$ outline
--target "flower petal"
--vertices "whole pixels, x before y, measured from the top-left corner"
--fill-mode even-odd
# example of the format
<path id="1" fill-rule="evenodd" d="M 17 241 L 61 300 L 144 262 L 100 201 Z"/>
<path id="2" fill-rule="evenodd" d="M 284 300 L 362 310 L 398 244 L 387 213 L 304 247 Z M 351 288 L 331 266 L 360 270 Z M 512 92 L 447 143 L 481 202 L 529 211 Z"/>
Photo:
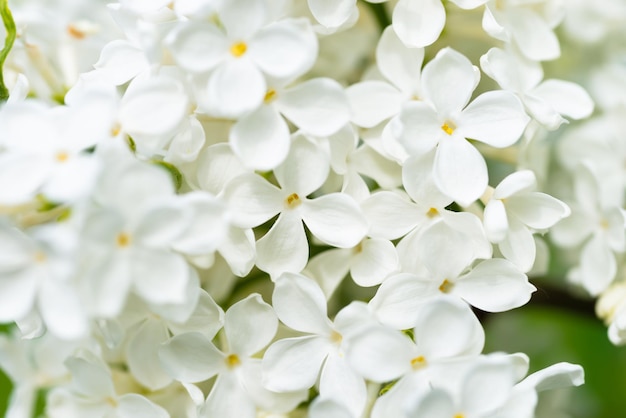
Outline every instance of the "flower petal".
<path id="1" fill-rule="evenodd" d="M 545 100 L 560 114 L 576 119 L 580 119 L 588 117 L 593 112 L 594 106 L 593 101 L 587 92 L 580 86 L 574 83 L 561 80 L 551 79 L 547 79 L 533 90 L 532 94 Z"/>
<path id="2" fill-rule="evenodd" d="M 244 41 L 250 37 L 262 27 L 267 22 L 269 11 L 266 2 L 260 2 L 252 0 L 228 0 L 230 1 L 220 3 L 221 6 L 218 11 L 219 19 L 223 24 L 228 34 L 229 38 L 239 41 Z"/>
<path id="3" fill-rule="evenodd" d="M 327 153 L 321 147 L 302 136 L 296 136 L 292 144 L 287 157 L 283 163 L 274 170 L 274 173 L 278 182 L 284 191 L 289 194 L 297 193 L 301 200 L 321 187 L 326 180 L 330 170 L 330 159 Z"/>
<path id="4" fill-rule="evenodd" d="M 263 105 L 250 113 L 242 116 L 230 131 L 229 136 L 230 143 L 233 151 L 244 165 L 257 170 L 271 170 L 284 161 L 289 151 L 290 143 L 289 128 L 284 120 L 273 106 L 267 106 Z"/>
<path id="5" fill-rule="evenodd" d="M 545 193 L 533 192 L 520 196 L 513 196 L 508 199 L 506 205 L 507 209 L 522 222 L 532 228 L 537 229 L 546 229 L 551 227 L 562 219 L 568 216 L 571 212 L 568 206 L 561 201 Z"/>
<path id="6" fill-rule="evenodd" d="M 225 188 L 223 196 L 228 205 L 232 222 L 236 225 L 243 228 L 249 228 L 262 224 L 280 212 L 283 206 L 283 192 L 257 174 L 244 174 L 233 179 Z"/>
<path id="7" fill-rule="evenodd" d="M 190 278 L 190 268 L 181 255 L 162 250 L 135 248 L 132 252 L 132 272 L 135 290 L 146 301 L 157 304 L 172 303 L 181 303 L 185 301 L 187 284 Z"/>
<path id="8" fill-rule="evenodd" d="M 478 140 L 494 147 L 501 148 L 514 144 L 521 136 L 528 123 L 529 118 L 524 111 L 523 106 L 519 98 L 512 93 L 504 91 L 491 91 L 482 94 L 469 104 L 458 119 L 457 124 L 459 134 L 467 138 Z"/>
<path id="9" fill-rule="evenodd" d="M 513 173 L 504 178 L 495 189 L 493 194 L 493 198 L 498 199 L 505 199 L 517 194 L 533 191 L 537 186 L 536 175 L 530 170 L 521 170 Z"/>
<path id="10" fill-rule="evenodd" d="M 212 389 L 207 398 L 206 402 L 199 412 L 199 418 L 210 418 L 214 417 L 235 418 L 255 418 L 256 416 L 254 403 L 241 384 L 238 375 L 234 373 L 222 373 L 218 377 Z"/>
<path id="11" fill-rule="evenodd" d="M 268 348 L 263 359 L 263 372 L 265 387 L 275 392 L 290 392 L 310 388 L 315 384 L 323 362 L 328 355 L 330 342 L 324 337 L 314 336 L 305 336 L 307 337 L 290 338 L 277 341 Z"/>
<path id="12" fill-rule="evenodd" d="M 382 283 L 389 275 L 399 270 L 400 266 L 398 255 L 394 246 L 390 241 L 382 239 L 370 239 L 362 241 L 361 250 L 353 258 L 350 272 L 353 279 L 359 286 L 370 287 Z"/>
<path id="13" fill-rule="evenodd" d="M 309 7 L 316 20 L 323 25 L 329 28 L 337 28 L 346 22 L 356 7 L 356 0 L 308 0 Z"/>
<path id="14" fill-rule="evenodd" d="M 169 333 L 163 321 L 150 318 L 140 324 L 139 328 L 134 328 L 130 338 L 126 347 L 126 358 L 130 371 L 140 384 L 152 390 L 157 390 L 165 387 L 172 381 L 171 377 L 160 367 L 160 363 L 158 350 L 160 345 L 169 339 Z"/>
<path id="15" fill-rule="evenodd" d="M 176 80 L 162 76 L 143 79 L 136 79 L 131 82 L 120 104 L 119 117 L 123 130 L 133 137 L 147 136 L 152 137 L 167 137 L 173 134 L 183 121 L 187 111 L 188 103 L 188 97 L 181 84 Z"/>
<path id="16" fill-rule="evenodd" d="M 427 359 L 443 359 L 480 354 L 483 349 L 485 337 L 482 326 L 469 306 L 465 303 L 455 298 L 439 298 L 428 303 L 421 308 L 419 320 L 414 329 L 414 337 L 419 350 Z"/>
<path id="17" fill-rule="evenodd" d="M 346 356 L 353 368 L 366 379 L 379 383 L 395 380 L 411 370 L 411 360 L 415 355 L 415 347 L 411 340 L 401 332 L 380 326 L 375 326 L 364 330 L 351 338 L 347 349 Z"/>
<path id="18" fill-rule="evenodd" d="M 308 21 L 301 19 L 277 21 L 259 30 L 250 42 L 248 54 L 258 67 L 266 74 L 274 78 L 291 80 L 307 72 L 313 65 L 317 56 L 318 50 L 317 40 Z"/>
<path id="19" fill-rule="evenodd" d="M 537 289 L 528 282 L 528 277 L 524 274 L 512 263 L 503 259 L 490 259 L 480 263 L 471 271 L 456 282 L 454 291 L 473 306 L 488 312 L 501 312 L 519 307 L 527 303 L 530 299 L 531 293 Z"/>
<path id="20" fill-rule="evenodd" d="M 63 339 L 74 340 L 86 337 L 89 332 L 89 325 L 87 313 L 80 295 L 77 289 L 70 283 L 50 277 L 46 277 L 41 283 L 41 287 L 39 291 L 39 309 L 49 331 L 56 336 Z M 25 297 L 28 299 L 28 294 L 20 295 L 20 299 Z"/>
<path id="21" fill-rule="evenodd" d="M 468 141 L 460 137 L 453 136 L 440 142 L 436 152 L 433 172 L 435 183 L 443 193 L 449 196 L 462 206 L 467 206 L 482 196 L 488 185 L 488 174 L 484 157 Z"/>
<path id="22" fill-rule="evenodd" d="M 324 137 L 333 134 L 350 121 L 351 113 L 348 98 L 342 86 L 334 80 L 329 78 L 315 78 L 298 84 L 294 87 L 285 90 L 279 94 L 276 100 L 276 105 L 280 112 L 304 132 L 314 136 Z"/>
<path id="23" fill-rule="evenodd" d="M 392 119 L 389 124 L 392 136 L 401 144 L 408 154 L 413 155 L 422 155 L 434 149 L 438 142 L 447 139 L 443 130 L 438 122 L 439 118 L 436 111 L 428 104 L 424 102 L 409 102 L 403 107 L 399 116 Z"/>
<path id="24" fill-rule="evenodd" d="M 290 211 L 281 213 L 277 220 L 268 232 L 256 243 L 257 253 L 257 258 L 256 263 L 258 268 L 269 273 L 272 278 L 275 278 L 283 272 L 293 272 L 297 273 L 303 270 L 307 262 L 309 250 L 308 243 L 301 217 L 296 213 Z"/>
<path id="25" fill-rule="evenodd" d="M 370 308 L 374 311 L 378 319 L 384 324 L 397 329 L 408 329 L 414 327 L 417 321 L 418 315 L 418 308 L 426 301 L 438 295 L 437 284 L 432 281 L 421 278 L 412 274 L 404 273 L 390 277 L 380 285 L 376 293 L 369 303 Z"/>
<path id="26" fill-rule="evenodd" d="M 421 48 L 407 48 L 404 44 L 398 37 L 392 26 L 388 26 L 383 32 L 380 38 L 376 51 L 376 59 L 379 70 L 387 80 L 391 82 L 405 94 L 414 94 L 419 93 L 420 87 L 420 79 L 422 63 L 424 58 L 424 50 Z"/>
<path id="27" fill-rule="evenodd" d="M 509 228 L 509 225 L 506 210 L 503 202 L 497 199 L 493 199 L 488 202 L 484 210 L 483 222 L 488 239 L 493 243 L 498 243 L 505 239 Z"/>
<path id="28" fill-rule="evenodd" d="M 228 58 L 228 43 L 226 37 L 223 32 L 213 25 L 197 22 L 191 22 L 177 28 L 166 41 L 173 58 L 180 67 L 192 73 L 202 73 L 207 72 L 215 67 L 221 62 Z"/>
<path id="29" fill-rule="evenodd" d="M 469 101 L 477 81 L 474 67 L 468 58 L 451 48 L 444 48 L 437 53 L 436 57 L 425 66 L 422 75 L 422 82 L 425 98 L 432 102 L 439 115 L 445 118 L 453 117 L 456 112 L 461 111 Z"/>
<path id="30" fill-rule="evenodd" d="M 224 328 L 229 346 L 230 351 L 239 355 L 249 357 L 256 353 L 270 343 L 276 333 L 278 325 L 278 320 L 271 306 L 264 302 L 259 294 L 253 294 L 238 302 L 229 308 L 225 315 L 225 321 Z"/>
<path id="31" fill-rule="evenodd" d="M 217 350 L 209 338 L 205 335 L 195 332 L 191 332 L 175 336 L 167 342 L 160 346 L 158 353 L 162 365 L 169 375 L 175 379 L 185 383 L 189 383 L 200 382 L 208 379 L 226 368 L 224 360 L 224 354 Z"/>
<path id="32" fill-rule="evenodd" d="M 238 118 L 260 106 L 266 93 L 266 81 L 262 74 L 247 57 L 229 59 L 218 66 L 211 75 L 208 82 L 207 96 L 208 100 L 207 105 L 209 113 L 214 117 Z"/>
<path id="33" fill-rule="evenodd" d="M 362 415 L 365 405 L 367 397 L 366 385 L 364 379 L 356 373 L 354 369 L 349 365 L 347 359 L 342 355 L 336 352 L 328 356 L 321 373 L 319 386 L 320 396 L 325 399 L 333 399 L 341 402 L 357 417 Z"/>
<path id="34" fill-rule="evenodd" d="M 120 418 L 168 418 L 170 415 L 164 408 L 154 403 L 143 396 L 133 393 L 129 393 L 121 396 L 117 399 L 118 405 L 116 409 L 116 416 Z"/>
<path id="35" fill-rule="evenodd" d="M 352 85 L 345 90 L 353 112 L 352 122 L 360 127 L 371 128 L 399 113 L 404 99 L 403 95 L 394 87 L 388 83 L 381 81 L 373 80 L 369 80 L 358 83 Z M 385 102 L 385 106 L 380 105 Z"/>
<path id="36" fill-rule="evenodd" d="M 393 14 L 393 27 L 399 38 L 409 47 L 425 47 L 437 40 L 445 24 L 445 10 L 440 0 L 399 0 L 394 9 Z"/>
<path id="37" fill-rule="evenodd" d="M 303 202 L 301 215 L 304 222 L 314 236 L 326 243 L 333 246 L 343 248 L 350 248 L 356 246 L 365 236 L 368 230 L 368 224 L 357 203 L 350 197 L 341 193 L 332 193 L 317 198 Z"/>
<path id="38" fill-rule="evenodd" d="M 275 311 L 279 319 L 287 326 L 297 331 L 325 335 L 329 335 L 332 331 L 331 324 L 327 316 L 326 299 L 322 291 L 316 283 L 311 279 L 301 275 L 289 273 L 285 273 L 276 280 L 272 300 Z"/>
<path id="39" fill-rule="evenodd" d="M 515 9 L 515 15 L 513 19 L 509 19 L 508 22 L 511 26 L 511 32 L 515 41 L 519 47 L 521 53 L 533 61 L 543 61 L 552 60 L 558 58 L 561 52 L 558 38 L 545 20 L 540 17 L 536 12 L 519 7 Z"/>

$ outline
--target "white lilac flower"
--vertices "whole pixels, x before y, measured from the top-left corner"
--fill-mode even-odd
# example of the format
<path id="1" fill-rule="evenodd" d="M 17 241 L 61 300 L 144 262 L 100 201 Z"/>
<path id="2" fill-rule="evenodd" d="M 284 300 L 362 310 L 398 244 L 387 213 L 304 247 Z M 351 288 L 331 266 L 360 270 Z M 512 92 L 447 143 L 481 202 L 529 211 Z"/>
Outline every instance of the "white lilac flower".
<path id="1" fill-rule="evenodd" d="M 100 166 L 98 161 L 85 151 L 100 141 L 109 137 L 110 127 L 110 104 L 107 97 L 101 91 L 93 90 L 88 92 L 71 106 L 49 107 L 38 101 L 30 100 L 6 104 L 0 113 L 0 129 L 2 133 L 0 144 L 3 150 L 0 154 L 0 203 L 7 205 L 13 205 L 26 203 L 40 193 L 44 194 L 48 199 L 58 203 L 76 200 L 89 194 L 94 186 Z"/>
<path id="2" fill-rule="evenodd" d="M 197 303 L 189 303 L 194 300 L 191 296 L 183 305 L 162 307 L 156 306 L 139 313 L 135 312 L 132 324 L 126 330 L 128 337 L 124 344 L 127 364 L 130 371 L 138 382 L 152 391 L 165 388 L 173 380 L 161 365 L 158 353 L 161 345 L 170 339 L 171 335 L 178 335 L 187 332 L 200 332 L 211 340 L 221 328 L 224 322 L 224 312 L 213 300 L 209 294 L 201 290 L 197 298 Z M 191 292 L 197 295 L 198 281 L 191 281 Z M 137 307 L 133 308 L 138 311 Z"/>
<path id="3" fill-rule="evenodd" d="M 402 273 L 390 276 L 381 285 L 369 303 L 370 308 L 380 322 L 397 329 L 406 329 L 411 327 L 422 306 L 433 299 L 446 298 L 462 299 L 469 304 L 487 312 L 503 312 L 526 304 L 530 299 L 531 293 L 537 289 L 528 282 L 528 277 L 509 261 L 504 259 L 489 259 L 481 262 L 467 272 L 459 271 L 457 273 L 442 266 L 430 276 Z"/>
<path id="4" fill-rule="evenodd" d="M 543 71 L 540 64 L 518 55 L 512 49 L 504 50 L 497 48 L 491 48 L 480 60 L 482 70 L 490 77 L 497 81 L 501 88 L 516 93 L 525 105 L 526 109 L 533 118 L 550 130 L 556 129 L 563 123 L 568 123 L 564 116 L 574 119 L 586 118 L 592 113 L 594 106 L 592 99 L 584 89 L 575 83 L 556 79 L 543 80 Z"/>
<path id="5" fill-rule="evenodd" d="M 217 375 L 216 381 L 200 411 L 199 416 L 209 418 L 220 416 L 236 418 L 243 417 L 256 417 L 256 407 L 277 412 L 292 410 L 303 398 L 305 393 L 294 389 L 288 393 L 274 393 L 264 388 L 261 383 L 261 360 L 252 357 L 272 340 L 277 330 L 278 322 L 272 307 L 265 303 L 257 293 L 233 305 L 226 313 L 224 319 L 225 345 L 221 351 L 211 341 L 212 337 L 195 332 L 190 332 L 177 335 L 160 348 L 160 357 L 164 367 L 172 377 L 179 381 L 193 383 L 203 381 Z"/>
<path id="6" fill-rule="evenodd" d="M 484 332 L 478 320 L 467 305 L 454 299 L 439 299 L 428 303 L 420 309 L 420 315 L 413 329 L 413 340 L 402 332 L 379 326 L 366 328 L 352 336 L 346 354 L 354 369 L 368 380 L 380 383 L 395 381 L 394 386 L 377 400 L 372 412 L 372 418 L 403 415 L 403 405 L 406 400 L 430 388 L 430 377 L 434 374 L 445 373 L 446 368 L 454 367 L 454 359 L 468 359 L 481 353 L 484 341 Z"/>
<path id="7" fill-rule="evenodd" d="M 516 264 L 524 273 L 531 269 L 535 260 L 536 251 L 535 242 L 532 236 L 533 231 L 540 230 L 546 230 L 571 213 L 569 206 L 557 199 L 544 193 L 536 192 L 536 178 L 533 172 L 528 170 L 520 170 L 506 177 L 493 191 L 486 204 L 483 221 L 487 235 L 491 242 L 498 244 L 500 250 L 505 257 Z"/>
<path id="8" fill-rule="evenodd" d="M 403 237 L 397 246 L 398 253 L 403 272 L 429 272 L 433 273 L 445 269 L 442 277 L 453 276 L 465 268 L 475 259 L 489 259 L 492 254 L 492 247 L 477 216 L 468 212 L 455 212 L 445 208 L 451 203 L 451 199 L 441 193 L 434 183 L 432 172 L 434 150 L 424 155 L 411 157 L 404 162 L 402 173 L 404 186 L 413 201 L 403 198 L 402 194 L 386 191 L 377 192 L 363 202 L 362 207 L 370 223 L 369 235 L 375 238 L 394 239 Z"/>
<path id="9" fill-rule="evenodd" d="M 360 416 L 365 406 L 366 396 L 365 382 L 350 365 L 345 355 L 346 341 L 362 319 L 355 319 L 353 312 L 349 307 L 339 312 L 332 323 L 327 316 L 326 299 L 322 291 L 314 281 L 306 277 L 290 273 L 285 273 L 276 280 L 272 301 L 278 318 L 291 329 L 307 334 L 301 337 L 287 338 L 276 341 L 268 348 L 263 358 L 263 373 L 264 383 L 267 388 L 279 392 L 285 392 L 296 389 L 304 390 L 312 387 L 319 378 L 319 391 L 322 398 L 341 401 L 354 416 Z"/>
<path id="10" fill-rule="evenodd" d="M 48 225 L 32 228 L 28 235 L 17 228 L 3 223 L 0 227 L 0 273 L 0 323 L 26 320 L 32 311 L 37 313 L 51 334 L 59 338 L 71 340 L 85 337 L 89 332 L 87 307 L 80 293 L 78 284 L 75 279 L 76 267 L 72 260 L 77 256 L 77 232 L 67 225 Z"/>
<path id="11" fill-rule="evenodd" d="M 329 169 L 328 156 L 314 144 L 300 136 L 293 143 L 289 154 L 284 162 L 273 171 L 280 188 L 271 184 L 256 174 L 242 175 L 232 180 L 224 192 L 224 198 L 233 212 L 232 217 L 234 224 L 243 227 L 253 227 L 263 223 L 280 213 L 278 218 L 269 231 L 257 243 L 257 266 L 275 278 L 284 271 L 299 272 L 305 267 L 308 256 L 308 243 L 306 239 L 303 223 L 307 225 L 312 234 L 324 242 L 335 247 L 348 248 L 356 246 L 367 233 L 367 224 L 357 203 L 347 195 L 340 193 L 332 193 L 311 199 L 306 197 L 321 187 L 327 177 Z"/>
<path id="12" fill-rule="evenodd" d="M 267 91 L 267 78 L 291 80 L 306 72 L 313 64 L 317 55 L 317 41 L 308 22 L 300 20 L 286 20 L 272 21 L 268 5 L 262 0 L 233 0 L 222 3 L 218 11 L 221 27 L 205 22 L 191 21 L 178 25 L 166 40 L 175 62 L 184 70 L 197 75 L 200 87 L 197 91 L 199 105 L 211 116 L 236 118 L 259 107 L 262 103 Z"/>
<path id="13" fill-rule="evenodd" d="M 440 190 L 462 206 L 467 206 L 481 196 L 487 187 L 488 179 L 487 167 L 483 157 L 467 138 L 479 141 L 497 148 L 507 147 L 515 143 L 522 134 L 529 120 L 519 99 L 513 93 L 502 91 L 490 91 L 482 94 L 468 104 L 479 78 L 478 71 L 465 56 L 450 48 L 445 48 L 438 53 L 436 57 L 425 66 L 422 74 L 423 102 L 409 102 L 392 122 L 392 132 L 410 155 L 423 155 L 435 149 L 433 172 L 435 183 Z"/>
<path id="14" fill-rule="evenodd" d="M 83 280 L 82 285 L 89 309 L 97 316 L 113 317 L 121 311 L 129 291 L 134 291 L 149 303 L 160 304 L 184 302 L 188 282 L 191 278 L 190 267 L 181 254 L 172 251 L 177 239 L 183 239 L 192 221 L 193 207 L 184 210 L 174 192 L 174 186 L 169 173 L 161 168 L 134 161 L 124 161 L 124 154 L 114 153 L 108 157 L 121 159 L 111 166 L 101 179 L 95 194 L 95 200 L 101 206 L 92 208 L 88 213 L 82 233 L 83 243 L 81 250 Z M 193 241 L 181 242 L 182 247 L 188 244 L 192 249 L 195 245 Z M 196 238 L 201 231 L 194 231 Z"/>
<path id="15" fill-rule="evenodd" d="M 353 109 L 353 115 L 352 122 L 361 127 L 371 128 L 399 113 L 403 104 L 411 100 L 418 100 L 421 96 L 421 87 L 420 78 L 424 52 L 423 48 L 409 48 L 404 45 L 397 36 L 392 27 L 387 27 L 382 34 L 376 49 L 376 60 L 378 69 L 386 80 L 367 80 L 351 85 L 346 91 Z"/>
<path id="16" fill-rule="evenodd" d="M 269 85 L 262 104 L 255 109 L 239 118 L 230 131 L 229 138 L 232 149 L 244 165 L 259 170 L 273 169 L 285 159 L 289 151 L 291 140 L 288 121 L 292 122 L 302 134 L 319 137 L 325 137 L 333 134 L 349 122 L 350 110 L 347 98 L 340 83 L 328 78 L 316 78 L 286 87 L 281 83 L 274 83 Z"/>
<path id="17" fill-rule="evenodd" d="M 38 390 L 50 388 L 64 383 L 69 376 L 69 371 L 64 364 L 65 360 L 75 352 L 79 347 L 91 344 L 85 340 L 67 341 L 60 340 L 50 333 L 46 334 L 39 338 L 33 339 L 25 339 L 17 333 L 0 335 L 0 365 L 12 382 L 13 388 L 5 416 L 7 418 L 27 418 L 32 416 L 35 408 L 36 395 Z"/>
<path id="18" fill-rule="evenodd" d="M 561 0 L 489 0 L 486 5 L 482 23 L 483 29 L 491 36 L 502 41 L 515 44 L 523 55 L 533 61 L 543 61 L 557 59 L 561 53 L 559 40 L 553 30 L 562 20 L 564 11 Z"/>
<path id="19" fill-rule="evenodd" d="M 436 418 L 455 417 L 480 418 L 491 418 L 495 416 L 494 412 L 501 408 L 508 399 L 516 382 L 517 373 L 515 361 L 502 355 L 495 357 L 485 357 L 472 363 L 460 377 L 459 381 L 451 381 L 457 379 L 448 379 L 447 386 L 439 387 L 436 383 L 432 390 L 424 392 L 411 404 L 405 404 L 407 418 L 414 418 L 425 416 Z M 441 380 L 446 381 L 445 377 Z"/>
<path id="20" fill-rule="evenodd" d="M 122 418 L 169 418 L 167 411 L 141 395 L 134 393 L 120 393 L 116 390 L 114 376 L 106 363 L 92 352 L 81 350 L 73 356 L 68 358 L 64 363 L 72 375 L 72 381 L 66 386 L 55 387 L 48 396 L 46 412 L 52 418 L 77 418 L 86 417 L 103 418 L 111 416 Z"/>
<path id="21" fill-rule="evenodd" d="M 573 281 L 581 285 L 591 294 L 596 296 L 606 289 L 615 278 L 617 271 L 617 254 L 623 253 L 626 249 L 626 215 L 620 207 L 607 200 L 599 193 L 598 178 L 590 167 L 582 165 L 574 176 L 576 201 L 571 204 L 572 214 L 553 228 L 551 237 L 559 246 L 566 247 L 582 246 L 577 266 L 568 271 L 568 277 Z"/>

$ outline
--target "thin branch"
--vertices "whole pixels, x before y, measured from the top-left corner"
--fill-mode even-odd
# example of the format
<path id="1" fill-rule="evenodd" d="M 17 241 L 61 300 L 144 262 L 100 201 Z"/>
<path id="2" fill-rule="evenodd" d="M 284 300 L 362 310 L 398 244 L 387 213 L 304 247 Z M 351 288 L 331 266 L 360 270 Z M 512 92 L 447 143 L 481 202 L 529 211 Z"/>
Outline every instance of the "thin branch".
<path id="1" fill-rule="evenodd" d="M 3 102 L 7 100 L 9 96 L 8 90 L 4 83 L 3 70 L 4 63 L 9 53 L 13 46 L 16 36 L 16 28 L 15 23 L 8 5 L 8 0 L 0 0 L 0 13 L 6 32 L 6 37 L 4 47 L 0 52 L 0 102 Z"/>

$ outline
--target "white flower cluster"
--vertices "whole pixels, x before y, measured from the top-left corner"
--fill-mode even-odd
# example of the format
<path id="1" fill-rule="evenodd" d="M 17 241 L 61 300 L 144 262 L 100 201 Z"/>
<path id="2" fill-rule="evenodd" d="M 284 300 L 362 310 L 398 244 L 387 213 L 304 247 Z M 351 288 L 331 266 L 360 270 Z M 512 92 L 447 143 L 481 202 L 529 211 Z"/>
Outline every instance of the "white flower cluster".
<path id="1" fill-rule="evenodd" d="M 16 323 L 11 335 L 0 335 L 0 366 L 15 384 L 6 418 L 31 418 L 37 392 L 45 389 L 45 415 L 51 418 L 260 417 L 365 418 L 532 418 L 542 390 L 583 384 L 582 367 L 562 362 L 527 376 L 530 361 L 525 354 L 483 353 L 485 333 L 472 308 L 499 313 L 526 305 L 535 289 L 527 274 L 544 272 L 548 246 L 539 235 L 549 231 L 557 248 L 572 248 L 570 279 L 601 300 L 598 313 L 609 321 L 612 342 L 626 343 L 625 189 L 626 49 L 618 31 L 626 20 L 623 1 L 495 0 L 231 0 L 120 0 L 111 4 L 73 0 L 21 0 L 12 5 L 18 38 L 3 68 L 11 96 L 0 108 L 0 323 Z M 602 55 L 562 72 L 586 86 L 595 98 L 575 82 L 545 77 L 542 62 L 583 54 L 575 48 L 568 52 L 553 30 L 561 24 L 560 37 Z M 371 11 L 392 17 L 380 35 Z M 336 298 L 348 280 L 364 293 Z M 549 168 L 547 155 L 555 149 L 559 165 Z M 492 168 L 505 161 L 504 173 Z M 471 37 L 481 46 L 468 46 Z"/>

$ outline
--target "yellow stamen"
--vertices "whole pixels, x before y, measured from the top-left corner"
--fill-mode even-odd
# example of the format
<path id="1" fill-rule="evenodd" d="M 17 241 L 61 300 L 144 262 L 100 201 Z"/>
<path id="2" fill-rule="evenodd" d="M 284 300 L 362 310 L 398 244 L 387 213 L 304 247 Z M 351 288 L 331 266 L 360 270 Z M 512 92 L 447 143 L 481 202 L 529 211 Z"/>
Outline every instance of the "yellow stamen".
<path id="1" fill-rule="evenodd" d="M 113 128 L 111 130 L 111 136 L 113 137 L 117 137 L 121 131 L 121 125 L 119 124 L 115 124 Z"/>
<path id="2" fill-rule="evenodd" d="M 445 122 L 441 127 L 441 129 L 449 135 L 452 135 L 456 128 L 456 126 L 451 122 Z"/>
<path id="3" fill-rule="evenodd" d="M 342 342 L 343 338 L 341 334 L 336 331 L 333 331 L 330 336 L 330 340 L 334 343 L 339 344 Z"/>
<path id="4" fill-rule="evenodd" d="M 264 103 L 269 103 L 275 99 L 276 95 L 276 91 L 273 89 L 269 89 L 266 93 L 264 97 Z"/>
<path id="5" fill-rule="evenodd" d="M 455 414 L 453 418 L 465 418 L 465 415 L 461 413 L 456 413 L 458 414 Z"/>
<path id="6" fill-rule="evenodd" d="M 233 44 L 230 49 L 231 54 L 236 57 L 240 57 L 245 54 L 247 50 L 247 46 L 246 43 L 242 42 L 238 42 L 234 44 Z"/>
<path id="7" fill-rule="evenodd" d="M 34 255 L 34 258 L 35 262 L 40 264 L 41 263 L 45 262 L 47 259 L 47 257 L 45 253 L 41 251 L 37 251 Z"/>
<path id="8" fill-rule="evenodd" d="M 56 160 L 61 163 L 66 161 L 69 159 L 69 155 L 67 152 L 61 151 L 62 152 L 58 152 L 55 156 Z"/>
<path id="9" fill-rule="evenodd" d="M 225 358 L 225 362 L 226 364 L 229 368 L 233 368 L 238 366 L 242 363 L 241 362 L 240 358 L 235 354 L 231 354 Z"/>
<path id="10" fill-rule="evenodd" d="M 86 37 L 86 33 L 75 25 L 73 24 L 69 24 L 66 29 L 68 34 L 73 38 L 76 39 L 80 40 L 85 38 Z"/>
<path id="11" fill-rule="evenodd" d="M 287 207 L 292 209 L 295 208 L 301 204 L 301 200 L 298 194 L 296 193 L 292 193 L 285 199 L 285 203 Z"/>
<path id="12" fill-rule="evenodd" d="M 433 218 L 439 215 L 439 211 L 435 208 L 431 207 L 426 214 L 427 217 L 429 218 Z"/>
<path id="13" fill-rule="evenodd" d="M 116 243 L 118 247 L 122 248 L 126 247 L 130 245 L 131 240 L 130 236 L 126 233 L 122 232 L 117 235 L 116 239 Z"/>
<path id="14" fill-rule="evenodd" d="M 447 279 L 444 279 L 444 280 L 440 286 L 439 285 L 439 290 L 444 293 L 449 293 L 452 289 L 454 285 L 455 284 L 451 282 Z"/>
<path id="15" fill-rule="evenodd" d="M 414 358 L 410 361 L 412 368 L 416 370 L 420 369 L 426 366 L 426 360 L 424 356 L 419 356 Z"/>

